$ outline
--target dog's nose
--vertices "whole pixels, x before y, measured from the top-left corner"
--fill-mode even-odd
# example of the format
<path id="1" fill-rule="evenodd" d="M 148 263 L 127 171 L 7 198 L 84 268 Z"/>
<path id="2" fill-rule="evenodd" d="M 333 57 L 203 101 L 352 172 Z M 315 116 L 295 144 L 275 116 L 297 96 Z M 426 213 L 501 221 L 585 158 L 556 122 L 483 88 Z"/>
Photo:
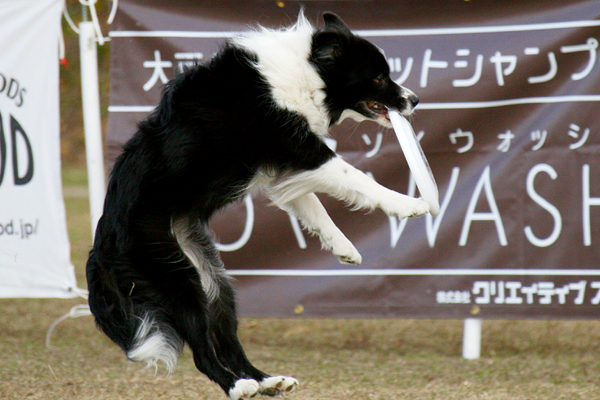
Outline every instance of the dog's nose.
<path id="1" fill-rule="evenodd" d="M 408 98 L 408 99 L 414 109 L 418 104 L 419 102 L 419 97 L 414 94 L 411 94 Z"/>

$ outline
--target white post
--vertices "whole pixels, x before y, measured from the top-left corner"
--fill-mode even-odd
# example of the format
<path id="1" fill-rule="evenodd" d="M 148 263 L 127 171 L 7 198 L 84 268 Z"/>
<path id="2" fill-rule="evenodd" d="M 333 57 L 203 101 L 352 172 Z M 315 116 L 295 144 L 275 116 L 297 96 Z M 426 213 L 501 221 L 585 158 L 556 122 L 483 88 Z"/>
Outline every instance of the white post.
<path id="1" fill-rule="evenodd" d="M 80 33 L 79 37 L 81 68 L 81 76 L 82 98 L 88 178 L 92 234 L 94 236 L 99 218 L 102 214 L 104 199 L 106 190 L 100 110 L 97 56 L 97 47 L 93 22 L 89 21 L 84 21 L 79 24 Z"/>
<path id="2" fill-rule="evenodd" d="M 480 358 L 481 346 L 481 342 L 482 320 L 478 318 L 468 318 L 464 320 L 463 348 L 462 353 L 463 358 L 468 359 L 476 359 Z"/>

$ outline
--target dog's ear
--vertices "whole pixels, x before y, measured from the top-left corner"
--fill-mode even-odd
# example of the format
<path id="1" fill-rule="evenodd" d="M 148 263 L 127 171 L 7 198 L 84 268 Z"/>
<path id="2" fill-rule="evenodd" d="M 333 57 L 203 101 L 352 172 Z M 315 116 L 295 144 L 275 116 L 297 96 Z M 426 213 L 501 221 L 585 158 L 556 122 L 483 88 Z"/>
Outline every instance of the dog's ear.
<path id="1" fill-rule="evenodd" d="M 330 64 L 336 61 L 342 54 L 344 46 L 349 36 L 353 36 L 350 29 L 338 15 L 330 12 L 326 12 L 322 15 L 325 22 L 324 28 L 317 33 L 313 39 L 313 45 L 314 55 L 317 61 L 324 65 Z"/>
<path id="2" fill-rule="evenodd" d="M 325 27 L 316 34 L 313 38 L 313 53 L 316 61 L 323 66 L 332 64 L 341 57 L 349 39 L 353 35 L 350 29 L 339 16 L 330 12 L 325 12 L 323 16 L 325 23 Z"/>
<path id="3" fill-rule="evenodd" d="M 325 23 L 324 32 L 337 32 L 352 35 L 352 33 L 350 29 L 341 18 L 337 15 L 331 12 L 324 12 L 323 17 Z"/>

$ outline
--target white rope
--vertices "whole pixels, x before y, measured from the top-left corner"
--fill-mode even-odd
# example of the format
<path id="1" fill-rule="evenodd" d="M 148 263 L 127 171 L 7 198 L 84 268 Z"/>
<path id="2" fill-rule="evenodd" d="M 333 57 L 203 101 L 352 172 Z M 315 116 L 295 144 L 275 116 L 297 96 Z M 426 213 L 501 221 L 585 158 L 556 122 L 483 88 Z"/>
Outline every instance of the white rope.
<path id="1" fill-rule="evenodd" d="M 65 43 L 63 31 L 62 29 L 59 29 L 59 59 L 61 63 L 65 64 L 66 62 L 66 58 Z"/>
<path id="2" fill-rule="evenodd" d="M 78 295 L 78 296 L 83 298 L 83 299 L 87 300 L 88 298 L 89 293 L 88 290 L 82 288 L 74 287 L 76 288 L 71 288 L 71 291 Z"/>
<path id="3" fill-rule="evenodd" d="M 90 12 L 92 19 L 92 21 L 98 42 L 100 45 L 104 45 L 104 39 L 99 22 L 97 14 L 95 7 L 96 0 L 78 0 L 83 5 L 89 7 Z"/>
<path id="4" fill-rule="evenodd" d="M 70 16 L 70 15 L 66 6 L 66 2 L 65 5 L 63 9 L 63 15 L 71 28 L 74 31 L 78 34 L 79 34 L 79 30 L 78 28 Z"/>
<path id="5" fill-rule="evenodd" d="M 107 20 L 107 22 L 110 26 L 114 20 L 118 6 L 118 0 L 113 0 L 112 3 L 111 11 Z"/>
<path id="6" fill-rule="evenodd" d="M 88 304 L 80 304 L 71 308 L 71 310 L 66 314 L 55 320 L 50 327 L 47 332 L 46 337 L 46 346 L 49 350 L 51 347 L 51 335 L 53 331 L 56 327 L 59 324 L 63 321 L 69 318 L 76 318 L 84 316 L 91 315 L 91 312 L 89 308 Z"/>
<path id="7" fill-rule="evenodd" d="M 73 306 L 69 312 L 55 320 L 48 329 L 46 336 L 46 347 L 51 349 L 51 336 L 53 331 L 60 323 L 69 318 L 76 318 L 84 316 L 92 315 L 88 304 L 80 304 Z M 89 7 L 91 17 L 98 43 L 101 45 L 107 40 L 103 37 L 95 6 L 96 0 L 78 0 L 84 6 Z M 66 6 L 66 2 L 64 2 L 63 13 L 64 17 L 73 31 L 80 35 L 80 31 L 70 16 Z M 64 36 L 61 29 L 59 40 L 59 58 L 65 61 L 65 49 Z M 87 300 L 89 292 L 81 288 L 76 287 L 71 290 L 79 296 Z M 118 0 L 113 0 L 112 7 L 108 22 L 110 24 L 114 19 L 118 4 Z"/>
<path id="8" fill-rule="evenodd" d="M 97 0 L 79 0 L 80 4 L 84 6 L 89 8 L 92 21 L 96 35 L 98 43 L 101 45 L 103 45 L 105 41 L 109 41 L 111 39 L 108 37 L 104 37 L 101 29 L 97 13 L 95 7 Z M 73 31 L 79 34 L 79 29 L 71 17 L 66 6 L 66 1 L 65 1 L 63 10 L 63 14 L 65 19 Z M 107 22 L 108 24 L 112 24 L 116 15 L 118 7 L 118 0 L 112 0 L 111 10 Z"/>
<path id="9" fill-rule="evenodd" d="M 46 347 L 51 349 L 51 336 L 53 331 L 60 323 L 69 318 L 76 318 L 84 316 L 92 315 L 88 304 L 80 304 L 71 308 L 69 312 L 55 320 L 49 328 L 46 335 Z M 97 0 L 78 0 L 84 6 L 89 7 L 91 17 L 98 43 L 101 45 L 107 40 L 103 36 L 95 7 Z M 79 35 L 80 31 L 69 14 L 65 0 L 63 10 L 63 15 L 72 30 Z M 65 49 L 64 36 L 61 29 L 59 40 L 59 58 L 65 61 Z M 113 22 L 118 6 L 118 0 L 113 0 L 110 14 L 107 22 L 110 24 Z M 87 290 L 76 287 L 71 290 L 81 297 L 87 300 L 89 294 Z"/>

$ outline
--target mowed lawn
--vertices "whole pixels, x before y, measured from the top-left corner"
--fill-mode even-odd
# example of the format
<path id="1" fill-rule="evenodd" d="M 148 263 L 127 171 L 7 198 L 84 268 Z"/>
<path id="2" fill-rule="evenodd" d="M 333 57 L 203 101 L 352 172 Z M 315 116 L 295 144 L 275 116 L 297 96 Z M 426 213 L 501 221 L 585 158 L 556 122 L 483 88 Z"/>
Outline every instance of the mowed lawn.
<path id="1" fill-rule="evenodd" d="M 300 400 L 481 399 L 600 399 L 600 321 L 483 321 L 482 358 L 478 360 L 461 359 L 462 320 L 371 319 L 367 320 L 241 319 L 240 335 L 250 358 L 258 367 L 270 373 L 292 375 L 300 380 L 300 388 L 289 398 Z M 1 299 L 0 307 L 0 399 L 226 399 L 219 388 L 196 371 L 189 350 L 185 351 L 177 370 L 170 376 L 128 361 L 121 351 L 96 329 L 90 315 L 64 321 L 54 330 L 51 349 L 45 347 L 46 332 L 54 320 L 86 300 L 32 299 Z M 73 262 L 76 268 L 79 285 L 85 287 L 84 267 L 91 240 L 85 170 L 69 168 L 63 173 Z"/>

